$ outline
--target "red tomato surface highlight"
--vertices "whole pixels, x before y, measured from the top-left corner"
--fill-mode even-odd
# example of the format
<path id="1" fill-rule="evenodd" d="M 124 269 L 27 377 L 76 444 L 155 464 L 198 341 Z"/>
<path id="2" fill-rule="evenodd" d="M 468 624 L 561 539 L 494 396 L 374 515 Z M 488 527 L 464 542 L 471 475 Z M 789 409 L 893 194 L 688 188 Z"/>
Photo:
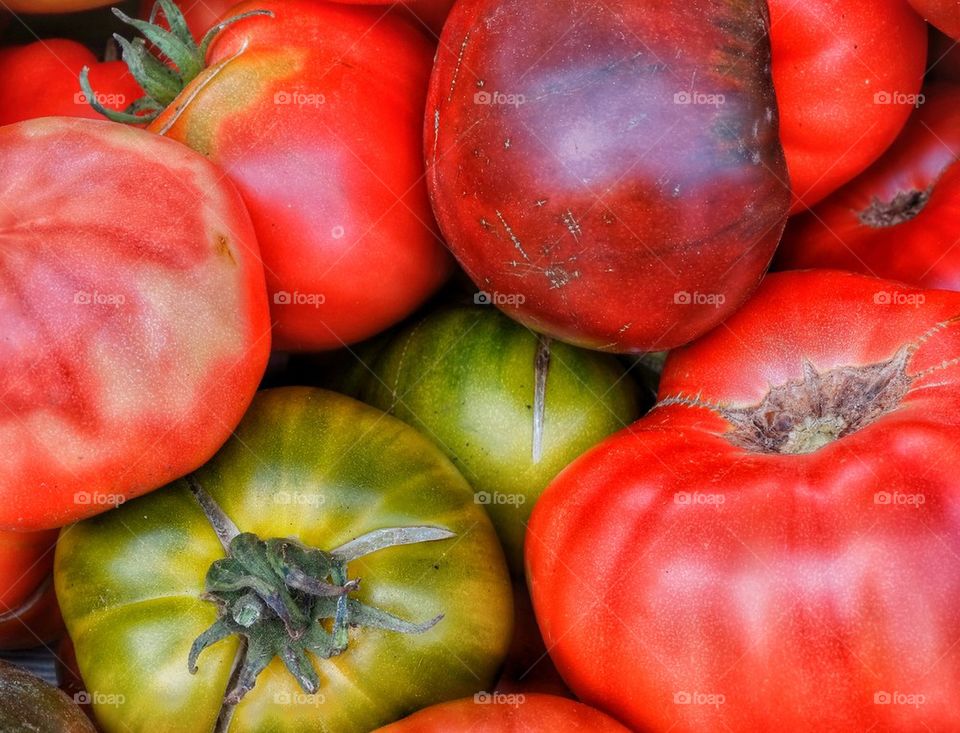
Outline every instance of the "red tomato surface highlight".
<path id="1" fill-rule="evenodd" d="M 78 80 L 81 68 L 90 67 L 90 79 L 99 95 L 99 101 L 110 109 L 123 110 L 143 93 L 122 61 L 99 62 L 92 52 L 80 43 L 65 39 L 46 39 L 25 45 L 0 48 L 0 71 L 6 81 L 0 87 L 0 125 L 46 116 L 66 116 L 102 119 L 101 115 L 93 109 L 82 91 Z"/>
<path id="2" fill-rule="evenodd" d="M 780 112 L 780 131 L 794 194 L 793 213 L 811 206 L 864 170 L 892 143 L 915 106 L 925 70 L 927 39 L 927 27 L 904 0 L 770 0 L 772 71 Z"/>
<path id="3" fill-rule="evenodd" d="M 937 84 L 925 88 L 926 102 L 918 109 L 894 145 L 870 169 L 810 211 L 790 221 L 778 254 L 777 266 L 782 269 L 821 268 L 843 269 L 907 282 L 921 287 L 960 290 L 960 167 L 955 163 L 960 153 L 960 85 Z"/>
<path id="4" fill-rule="evenodd" d="M 217 168 L 184 146 L 140 130 L 110 123 L 60 117 L 28 121 L 0 128 L 0 279 L 0 389 L 4 409 L 0 414 L 0 528 L 30 530 L 55 527 L 97 513 L 168 482 L 203 464 L 222 444 L 245 411 L 263 373 L 269 352 L 269 324 L 262 268 L 252 227 L 239 196 Z"/>
<path id="5" fill-rule="evenodd" d="M 433 52 L 432 44 L 406 20 L 384 16 L 382 10 L 308 0 L 250 0 L 231 9 L 230 17 L 254 10 L 268 10 L 274 15 L 247 18 L 228 27 L 213 43 L 206 58 L 208 66 L 151 125 L 149 129 L 192 146 L 222 168 L 240 190 L 252 217 L 263 255 L 274 324 L 274 346 L 280 350 L 309 351 L 331 349 L 372 336 L 410 314 L 446 279 L 452 263 L 436 232 L 423 178 L 422 117 Z"/>
<path id="6" fill-rule="evenodd" d="M 662 378 L 658 404 L 647 416 L 571 464 L 544 493 L 534 510 L 527 538 L 528 579 L 541 632 L 559 670 L 578 698 L 650 733 L 879 730 L 900 733 L 960 731 L 960 478 L 956 447 L 960 439 L 960 293 L 917 289 L 848 272 L 806 271 L 772 274 L 743 309 L 706 337 L 669 355 Z"/>
<path id="7" fill-rule="evenodd" d="M 400 721 L 379 729 L 378 733 L 627 733 L 627 729 L 610 717 L 581 703 L 552 695 L 534 694 L 477 693 L 474 697 L 436 705 L 420 711 Z"/>

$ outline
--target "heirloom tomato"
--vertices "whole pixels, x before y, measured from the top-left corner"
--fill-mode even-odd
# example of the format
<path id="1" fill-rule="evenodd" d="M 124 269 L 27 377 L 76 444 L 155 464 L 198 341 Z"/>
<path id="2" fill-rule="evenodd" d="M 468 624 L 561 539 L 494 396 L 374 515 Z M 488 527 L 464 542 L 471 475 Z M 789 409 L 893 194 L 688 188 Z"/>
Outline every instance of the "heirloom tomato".
<path id="1" fill-rule="evenodd" d="M 505 561 L 493 527 L 455 467 L 431 442 L 403 422 L 348 397 L 312 388 L 281 388 L 260 393 L 233 437 L 210 463 L 185 479 L 113 511 L 62 531 L 55 566 L 56 587 L 79 667 L 100 726 L 108 733 L 317 731 L 366 733 L 423 707 L 488 689 L 506 653 L 512 625 L 511 587 Z M 124 700 L 122 705 L 97 704 L 99 694 Z"/>
<path id="2" fill-rule="evenodd" d="M 12 733 L 26 731 L 37 733 L 96 733 L 94 728 L 78 706 L 61 691 L 25 671 L 0 660 L 0 731 Z"/>
<path id="3" fill-rule="evenodd" d="M 185 146 L 144 131 L 102 121 L 57 117 L 26 121 L 0 128 L 0 329 L 0 389 L 4 408 L 0 417 L 0 529 L 34 530 L 52 528 L 102 511 L 162 485 L 200 466 L 222 445 L 253 397 L 268 358 L 270 333 L 263 274 L 252 226 L 240 197 L 218 169 Z"/>
<path id="4" fill-rule="evenodd" d="M 816 731 L 826 733 L 874 730 L 895 733 L 960 731 L 960 474 L 955 461 L 960 434 L 960 293 L 919 289 L 852 273 L 807 271 L 771 274 L 754 297 L 719 329 L 667 357 L 658 403 L 648 415 L 572 463 L 546 490 L 534 510 L 527 538 L 528 578 L 537 617 L 552 659 L 575 694 L 634 728 L 652 733 Z"/>

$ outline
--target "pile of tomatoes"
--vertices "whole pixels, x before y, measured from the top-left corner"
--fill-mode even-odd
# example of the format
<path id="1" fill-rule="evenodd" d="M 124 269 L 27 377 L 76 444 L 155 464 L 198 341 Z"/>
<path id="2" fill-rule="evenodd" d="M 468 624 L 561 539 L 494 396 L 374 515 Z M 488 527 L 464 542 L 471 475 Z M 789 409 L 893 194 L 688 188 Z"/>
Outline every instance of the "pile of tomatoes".
<path id="1" fill-rule="evenodd" d="M 0 653 L 41 648 L 55 662 L 59 688 L 0 660 L 0 730 L 60 733 L 473 732 L 960 731 L 960 716 L 960 376 L 960 4 L 955 0 L 612 0 L 163 0 L 106 7 L 104 0 L 3 0 L 0 20 Z"/>

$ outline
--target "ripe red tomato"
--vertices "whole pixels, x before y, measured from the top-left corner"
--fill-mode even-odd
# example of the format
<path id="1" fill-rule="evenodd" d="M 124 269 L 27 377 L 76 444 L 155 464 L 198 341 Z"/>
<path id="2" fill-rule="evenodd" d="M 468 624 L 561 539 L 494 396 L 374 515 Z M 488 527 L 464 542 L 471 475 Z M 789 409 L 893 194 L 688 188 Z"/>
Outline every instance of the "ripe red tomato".
<path id="1" fill-rule="evenodd" d="M 0 386 L 5 408 L 0 419 L 0 529 L 35 530 L 56 527 L 92 515 L 159 486 L 203 464 L 229 436 L 251 400 L 269 355 L 269 324 L 263 276 L 253 230 L 239 195 L 212 164 L 182 145 L 147 132 L 110 123 L 61 117 L 27 121 L 0 128 L 0 276 L 4 280 L 0 300 Z"/>
<path id="2" fill-rule="evenodd" d="M 228 18 L 259 10 L 273 14 L 247 17 L 223 30 L 197 64 L 206 66 L 150 125 L 150 130 L 188 144 L 219 166 L 239 188 L 251 215 L 263 255 L 274 325 L 274 345 L 279 350 L 309 351 L 331 349 L 372 336 L 413 312 L 446 278 L 452 266 L 436 230 L 423 178 L 422 117 L 434 46 L 408 22 L 377 9 L 308 0 L 251 0 L 232 7 Z"/>
<path id="3" fill-rule="evenodd" d="M 578 697 L 645 731 L 754 733 L 763 731 L 882 732 L 960 731 L 960 497 L 956 451 L 960 429 L 960 293 L 922 290 L 850 273 L 806 271 L 769 275 L 756 295 L 721 328 L 667 358 L 657 405 L 649 415 L 571 464 L 543 494 L 533 512 L 527 542 L 528 578 L 540 628 L 559 670 Z"/>
<path id="4" fill-rule="evenodd" d="M 531 328 L 576 345 L 617 352 L 659 350 L 685 343 L 719 323 L 742 303 L 763 276 L 780 236 L 789 202 L 783 153 L 777 137 L 776 103 L 770 76 L 765 2 L 714 2 L 694 11 L 685 0 L 650 5 L 626 0 L 603 4 L 580 0 L 545 3 L 522 0 L 472 0 L 456 4 L 444 29 L 428 97 L 426 125 L 429 184 L 435 211 L 451 248 L 475 283 L 509 314 Z"/>
<path id="5" fill-rule="evenodd" d="M 38 646 L 53 640 L 62 626 L 53 591 L 51 576 L 57 531 L 39 532 L 0 532 L 0 649 L 20 649 Z"/>
<path id="6" fill-rule="evenodd" d="M 926 26 L 904 0 L 770 0 L 773 78 L 780 110 L 780 133 L 786 155 L 794 197 L 794 213 L 814 204 L 864 170 L 893 142 L 915 105 L 925 70 L 927 35 Z"/>
<path id="7" fill-rule="evenodd" d="M 908 0 L 913 8 L 926 20 L 943 32 L 955 39 L 960 39 L 960 2 L 956 0 Z"/>
<path id="8" fill-rule="evenodd" d="M 14 13 L 37 14 L 49 14 L 78 12 L 111 4 L 111 0 L 4 0 L 4 9 Z"/>
<path id="9" fill-rule="evenodd" d="M 440 704 L 422 710 L 400 721 L 379 729 L 376 733 L 627 733 L 627 729 L 610 717 L 581 703 L 563 698 L 540 694 L 501 694 L 479 693 L 473 697 Z"/>
<path id="10" fill-rule="evenodd" d="M 61 39 L 47 39 L 25 45 L 0 48 L 0 68 L 7 82 L 0 86 L 0 126 L 28 119 L 58 115 L 101 119 L 101 115 L 94 110 L 81 90 L 78 78 L 82 68 L 89 67 L 91 81 L 99 94 L 99 101 L 110 109 L 121 110 L 144 94 L 122 61 L 99 62 L 91 51 L 81 44 L 71 40 Z"/>
<path id="11" fill-rule="evenodd" d="M 925 287 L 960 290 L 960 248 L 956 247 L 958 234 L 956 223 L 960 218 L 960 166 L 954 164 L 960 154 L 960 86 L 941 84 L 926 88 L 927 99 L 890 150 L 865 173 L 807 213 L 791 221 L 778 255 L 778 266 L 786 270 L 813 267 L 843 269 L 898 280 Z"/>

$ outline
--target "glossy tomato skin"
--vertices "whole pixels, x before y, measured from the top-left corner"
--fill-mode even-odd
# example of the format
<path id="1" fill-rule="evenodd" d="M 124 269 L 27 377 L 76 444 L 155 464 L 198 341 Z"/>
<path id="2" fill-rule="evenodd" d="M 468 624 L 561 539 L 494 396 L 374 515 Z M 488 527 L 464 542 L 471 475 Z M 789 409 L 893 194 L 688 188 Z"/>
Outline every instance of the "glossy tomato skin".
<path id="1" fill-rule="evenodd" d="M 235 5 L 230 15 L 258 9 L 272 11 L 273 17 L 251 17 L 226 29 L 209 49 L 208 67 L 149 128 L 186 143 L 220 166 L 238 187 L 250 211 L 262 249 L 273 316 L 275 349 L 319 351 L 370 337 L 409 314 L 448 276 L 450 260 L 436 233 L 423 178 L 421 120 L 432 55 L 432 44 L 404 20 L 383 17 L 383 11 L 310 0 L 273 0 Z"/>
<path id="2" fill-rule="evenodd" d="M 792 214 L 812 206 L 869 166 L 891 144 L 904 125 L 920 91 L 925 68 L 927 41 L 927 27 L 904 0 L 810 0 L 799 4 L 788 0 L 770 0 L 771 36 L 773 80 L 780 109 L 780 135 L 785 150 L 794 197 Z"/>
<path id="3" fill-rule="evenodd" d="M 451 248 L 479 289 L 498 295 L 501 309 L 531 328 L 569 343 L 612 352 L 656 351 L 685 343 L 723 320 L 757 285 L 771 258 L 785 220 L 789 196 L 769 68 L 765 3 L 726 1 L 695 9 L 685 2 L 596 4 L 580 0 L 529 3 L 523 0 L 468 0 L 456 4 L 444 29 L 427 104 L 426 145 L 430 191 L 438 220 Z"/>
<path id="4" fill-rule="evenodd" d="M 483 696 L 454 701 L 427 708 L 403 720 L 380 729 L 378 733 L 627 733 L 627 729 L 610 717 L 581 703 L 564 698 L 540 694 Z"/>
<path id="5" fill-rule="evenodd" d="M 21 649 L 39 646 L 55 639 L 63 629 L 52 585 L 51 578 L 57 530 L 40 532 L 0 532 L 0 650 Z"/>
<path id="6" fill-rule="evenodd" d="M 448 308 L 428 315 L 400 331 L 370 351 L 360 351 L 350 370 L 348 392 L 416 427 L 447 454 L 475 490 L 477 502 L 484 506 L 496 526 L 513 571 L 522 576 L 524 535 L 531 510 L 543 489 L 562 468 L 599 441 L 629 424 L 639 416 L 636 388 L 615 358 L 555 342 L 541 348 L 538 336 L 490 306 Z M 533 441 L 537 424 L 536 391 L 538 354 L 543 361 L 544 391 L 541 447 L 536 455 Z"/>
<path id="7" fill-rule="evenodd" d="M 110 109 L 122 110 L 144 94 L 122 61 L 99 62 L 91 51 L 81 44 L 68 39 L 46 39 L 25 45 L 0 48 L 0 70 L 8 81 L 0 87 L 0 126 L 28 119 L 58 115 L 94 119 L 104 119 L 92 107 L 80 89 L 79 74 L 85 66 L 90 68 L 89 76 L 92 86 L 98 93 L 100 102 Z"/>
<path id="8" fill-rule="evenodd" d="M 360 628 L 351 631 L 350 647 L 340 656 L 316 662 L 322 697 L 305 695 L 278 658 L 273 661 L 234 712 L 229 732 L 333 730 L 344 733 L 369 731 L 427 705 L 488 689 L 509 643 L 512 609 L 508 573 L 494 530 L 457 470 L 426 438 L 398 420 L 344 396 L 316 389 L 284 388 L 260 393 L 235 436 L 196 477 L 239 528 L 265 538 L 295 537 L 310 546 L 330 550 L 369 531 L 394 526 L 440 525 L 456 533 L 456 539 L 391 548 L 350 563 L 350 576 L 362 578 L 356 597 L 416 623 L 444 613 L 438 624 L 421 636 Z M 186 671 L 190 643 L 216 619 L 215 605 L 199 600 L 208 566 L 223 555 L 222 546 L 183 481 L 62 533 L 55 568 L 57 590 L 86 689 L 123 694 L 125 706 L 93 705 L 99 723 L 106 732 L 213 730 L 238 644 L 230 637 L 201 653 L 196 676 Z"/>
<path id="9" fill-rule="evenodd" d="M 908 0 L 917 13 L 931 24 L 954 39 L 960 40 L 960 5 L 954 0 Z"/>
<path id="10" fill-rule="evenodd" d="M 960 152 L 960 86 L 941 84 L 926 87 L 925 100 L 894 145 L 871 168 L 811 211 L 790 221 L 776 261 L 779 269 L 825 268 L 842 269 L 902 281 L 922 287 L 960 290 L 960 251 L 955 247 L 960 216 L 960 166 L 954 164 Z"/>
<path id="11" fill-rule="evenodd" d="M 0 731 L 33 731 L 37 733 L 95 733 L 95 729 L 79 708 L 62 692 L 23 670 L 0 660 Z"/>
<path id="12" fill-rule="evenodd" d="M 531 591 L 540 627 L 556 664 L 578 697 L 645 731 L 846 731 L 871 729 L 907 733 L 923 729 L 945 733 L 960 728 L 960 651 L 954 646 L 960 627 L 960 517 L 953 446 L 960 435 L 958 293 L 922 290 L 849 273 L 806 271 L 770 275 L 753 299 L 721 328 L 669 357 L 660 387 L 661 407 L 569 466 L 542 496 L 532 516 L 527 558 Z M 815 372 L 881 363 L 898 354 L 907 358 L 895 384 L 907 389 L 897 405 L 865 426 L 809 453 L 754 452 L 731 442 L 730 410 L 759 404 L 772 385 L 803 385 Z M 782 412 L 773 411 L 769 423 L 782 428 Z M 598 592 L 587 599 L 580 590 L 586 582 Z"/>
<path id="13" fill-rule="evenodd" d="M 269 355 L 269 323 L 262 269 L 253 230 L 239 196 L 213 165 L 178 143 L 110 122 L 46 117 L 0 128 L 0 230 L 5 238 L 0 263 L 5 295 L 0 297 L 0 387 L 7 410 L 0 420 L 0 442 L 6 458 L 0 465 L 0 528 L 26 531 L 52 528 L 101 511 L 166 483 L 201 465 L 218 449 L 249 405 Z"/>

